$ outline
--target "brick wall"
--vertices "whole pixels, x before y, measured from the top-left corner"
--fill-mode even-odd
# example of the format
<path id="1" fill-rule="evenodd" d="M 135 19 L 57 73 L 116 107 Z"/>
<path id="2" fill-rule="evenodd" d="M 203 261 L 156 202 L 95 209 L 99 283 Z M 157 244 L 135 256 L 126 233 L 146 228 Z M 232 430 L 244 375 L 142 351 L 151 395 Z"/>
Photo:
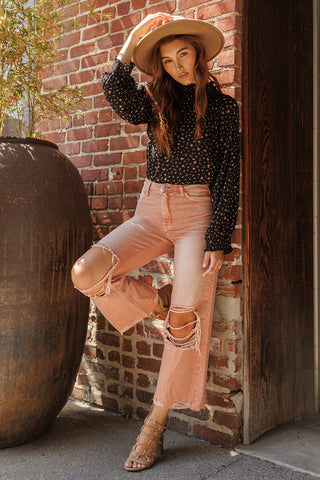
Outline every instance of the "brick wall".
<path id="1" fill-rule="evenodd" d="M 204 2 L 197 0 L 171 0 L 164 2 L 153 0 L 92 0 L 96 10 L 111 15 L 110 21 L 102 21 L 88 14 L 91 1 L 72 0 L 66 15 L 66 34 L 61 43 L 61 61 L 55 70 L 46 74 L 47 85 L 80 85 L 84 90 L 87 100 L 83 113 L 68 120 L 55 120 L 43 122 L 40 127 L 44 136 L 59 145 L 60 150 L 67 155 L 80 171 L 87 190 L 94 228 L 94 239 L 99 239 L 133 214 L 146 171 L 145 141 L 144 126 L 132 126 L 124 122 L 111 110 L 103 96 L 100 80 L 102 72 L 109 66 L 125 40 L 128 30 L 146 15 L 160 10 L 193 18 L 212 20 L 226 35 L 225 51 L 214 61 L 213 69 L 225 92 L 231 95 L 241 102 L 241 44 L 242 0 L 220 0 Z M 241 423 L 242 391 L 242 303 L 241 227 L 239 214 L 239 221 L 233 237 L 234 252 L 226 256 L 219 278 L 213 326 L 207 385 L 208 403 L 200 413 L 183 410 L 171 412 L 170 427 L 224 446 L 232 446 L 238 442 Z M 163 348 L 162 339 L 154 318 L 145 321 L 148 337 L 144 336 L 141 323 L 121 337 L 92 305 L 90 315 L 88 336 L 82 363 L 73 393 L 75 399 L 100 406 L 135 417 L 143 418 L 149 410 L 155 388 Z M 168 256 L 157 259 L 133 274 L 158 287 L 167 282 L 172 273 L 172 259 Z M 71 25 L 75 19 L 78 24 L 76 29 Z"/>

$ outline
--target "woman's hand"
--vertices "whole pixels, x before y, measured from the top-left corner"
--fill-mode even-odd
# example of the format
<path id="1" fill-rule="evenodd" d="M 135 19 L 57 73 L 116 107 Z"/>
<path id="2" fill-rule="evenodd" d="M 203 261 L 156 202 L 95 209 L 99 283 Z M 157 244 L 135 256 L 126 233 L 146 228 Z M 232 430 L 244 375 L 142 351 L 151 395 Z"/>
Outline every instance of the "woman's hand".
<path id="1" fill-rule="evenodd" d="M 155 28 L 160 26 L 168 22 L 172 21 L 173 17 L 167 13 L 159 12 L 155 14 L 149 14 L 131 31 L 130 35 L 138 41 L 144 36 Z"/>
<path id="2" fill-rule="evenodd" d="M 140 39 L 155 28 L 163 24 L 173 20 L 173 16 L 166 13 L 159 12 L 155 14 L 150 14 L 145 17 L 130 33 L 125 43 L 121 49 L 118 55 L 118 59 L 126 63 L 130 63 L 133 53 L 135 47 Z"/>
<path id="3" fill-rule="evenodd" d="M 211 251 L 206 251 L 204 257 L 203 264 L 203 268 L 207 269 L 204 271 L 203 276 L 205 276 L 216 273 L 219 271 L 222 265 L 224 256 L 223 251 L 217 251 L 209 252 Z"/>

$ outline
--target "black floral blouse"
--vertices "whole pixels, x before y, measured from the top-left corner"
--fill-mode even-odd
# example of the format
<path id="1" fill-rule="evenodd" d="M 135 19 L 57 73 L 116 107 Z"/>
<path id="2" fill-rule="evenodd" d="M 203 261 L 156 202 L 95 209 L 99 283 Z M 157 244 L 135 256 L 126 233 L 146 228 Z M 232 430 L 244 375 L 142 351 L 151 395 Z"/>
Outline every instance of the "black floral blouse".
<path id="1" fill-rule="evenodd" d="M 213 209 L 213 217 L 209 225 L 206 235 L 206 251 L 222 251 L 229 254 L 232 250 L 231 238 L 235 225 L 238 207 L 239 187 L 239 116 L 237 103 L 233 98 L 217 91 L 212 82 L 207 83 L 207 92 L 208 104 L 206 115 L 205 128 L 201 139 L 195 141 L 194 137 L 196 116 L 194 108 L 195 88 L 194 84 L 184 86 L 177 82 L 177 87 L 180 92 L 180 116 L 181 120 L 175 138 L 175 144 L 169 156 L 159 150 L 156 145 L 150 128 L 151 108 L 151 101 L 146 91 L 146 84 L 136 82 L 131 75 L 134 63 L 126 64 L 116 58 L 110 69 L 102 75 L 102 82 L 105 95 L 112 107 L 120 117 L 133 124 L 147 124 L 147 178 L 153 182 L 175 184 L 208 184 L 211 190 Z"/>

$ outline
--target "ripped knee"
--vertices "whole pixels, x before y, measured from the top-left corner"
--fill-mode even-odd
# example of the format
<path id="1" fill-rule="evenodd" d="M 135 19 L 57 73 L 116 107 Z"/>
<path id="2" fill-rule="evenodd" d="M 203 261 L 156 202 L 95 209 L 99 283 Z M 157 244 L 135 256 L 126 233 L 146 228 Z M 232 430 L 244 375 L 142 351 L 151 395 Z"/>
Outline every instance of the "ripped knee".
<path id="1" fill-rule="evenodd" d="M 169 343 L 174 346 L 183 349 L 191 348 L 193 347 L 199 350 L 200 336 L 201 333 L 200 328 L 200 320 L 199 316 L 193 307 L 187 307 L 171 306 L 168 315 L 166 322 L 166 338 Z"/>
<path id="2" fill-rule="evenodd" d="M 90 297 L 102 296 L 110 292 L 112 273 L 119 260 L 117 256 L 108 248 L 97 244 L 95 245 L 76 261 L 72 268 L 71 275 L 74 286 L 78 290 Z"/>

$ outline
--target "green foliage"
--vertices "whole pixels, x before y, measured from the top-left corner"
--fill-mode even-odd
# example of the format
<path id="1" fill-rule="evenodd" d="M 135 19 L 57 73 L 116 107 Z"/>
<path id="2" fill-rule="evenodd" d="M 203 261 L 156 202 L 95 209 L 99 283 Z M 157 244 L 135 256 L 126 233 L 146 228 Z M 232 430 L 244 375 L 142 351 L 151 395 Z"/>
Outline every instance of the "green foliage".
<path id="1" fill-rule="evenodd" d="M 69 5 L 69 0 L 38 0 L 35 6 L 28 6 L 29 0 L 0 0 L 0 135 L 6 118 L 16 118 L 15 126 L 19 129 L 16 133 L 20 136 L 25 135 L 32 137 L 37 136 L 35 125 L 39 120 L 60 117 L 68 118 L 83 101 L 81 89 L 76 87 L 63 86 L 57 89 L 45 88 L 43 80 L 43 72 L 49 68 L 54 72 L 59 62 L 59 53 L 58 49 L 59 41 L 63 37 L 64 25 L 62 20 L 65 9 Z M 96 15 L 93 8 L 92 15 Z"/>

